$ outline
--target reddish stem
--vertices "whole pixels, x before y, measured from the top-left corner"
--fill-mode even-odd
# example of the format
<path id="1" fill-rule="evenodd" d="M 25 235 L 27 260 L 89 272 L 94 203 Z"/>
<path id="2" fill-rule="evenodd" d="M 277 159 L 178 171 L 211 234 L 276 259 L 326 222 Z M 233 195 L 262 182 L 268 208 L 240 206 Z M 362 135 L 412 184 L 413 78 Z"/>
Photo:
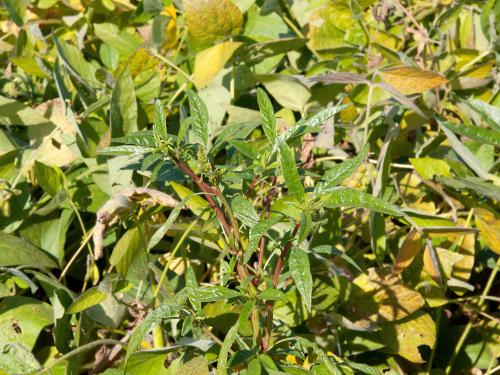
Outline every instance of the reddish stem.
<path id="1" fill-rule="evenodd" d="M 287 254 L 291 248 L 292 247 L 293 239 L 297 233 L 300 227 L 300 222 L 297 222 L 292 232 L 291 237 L 286 243 L 282 251 L 281 252 L 277 262 L 273 278 L 273 283 L 274 287 L 277 287 L 279 279 L 280 274 L 283 267 L 284 260 Z"/>
<path id="2" fill-rule="evenodd" d="M 217 191 L 208 185 L 203 182 L 200 177 L 195 174 L 189 166 L 184 163 L 177 157 L 173 156 L 174 162 L 188 175 L 189 175 L 199 188 L 201 191 L 205 193 L 205 197 L 207 200 L 210 206 L 214 211 L 217 217 L 221 223 L 223 227 L 224 231 L 228 237 L 230 237 L 232 229 L 224 214 L 214 199 L 211 194 L 217 195 Z"/>

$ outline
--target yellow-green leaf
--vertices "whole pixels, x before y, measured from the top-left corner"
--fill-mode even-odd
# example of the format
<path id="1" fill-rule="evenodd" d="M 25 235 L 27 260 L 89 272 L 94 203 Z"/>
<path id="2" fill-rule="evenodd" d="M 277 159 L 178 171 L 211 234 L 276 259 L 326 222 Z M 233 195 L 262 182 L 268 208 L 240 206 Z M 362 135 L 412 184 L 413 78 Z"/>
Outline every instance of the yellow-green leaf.
<path id="1" fill-rule="evenodd" d="M 481 208 L 476 208 L 474 211 L 475 215 L 475 219 L 476 225 L 480 231 L 480 235 L 482 239 L 490 248 L 490 249 L 500 255 L 500 219 L 497 218 L 495 214 L 488 210 Z"/>
<path id="2" fill-rule="evenodd" d="M 429 157 L 422 158 L 410 158 L 409 160 L 417 172 L 422 178 L 427 179 L 431 179 L 435 176 L 444 176 L 448 177 L 451 176 L 450 167 L 446 161 Z"/>
<path id="3" fill-rule="evenodd" d="M 386 83 L 392 86 L 402 93 L 406 95 L 421 93 L 426 90 L 440 86 L 440 85 L 448 83 L 447 79 L 439 74 L 429 71 L 413 67 L 401 66 L 386 70 L 380 73 L 382 80 Z"/>
<path id="4" fill-rule="evenodd" d="M 183 199 L 187 196 L 192 195 L 190 199 L 186 203 L 187 207 L 197 216 L 205 212 L 201 217 L 205 220 L 209 218 L 209 206 L 208 202 L 198 195 L 194 195 L 193 191 L 177 183 L 172 182 L 171 186 L 180 198 Z"/>
<path id="5" fill-rule="evenodd" d="M 219 40 L 225 37 L 238 34 L 242 28 L 243 20 L 243 15 L 236 5 L 231 0 L 184 0 L 183 3 L 188 29 L 191 36 L 198 41 L 203 43 L 207 43 Z"/>
<path id="6" fill-rule="evenodd" d="M 195 85 L 199 88 L 205 87 L 217 75 L 232 56 L 237 49 L 243 44 L 238 42 L 227 41 L 208 48 L 198 53 L 196 57 L 194 71 L 194 79 Z"/>
<path id="7" fill-rule="evenodd" d="M 385 351 L 397 354 L 411 362 L 416 363 L 422 363 L 423 361 L 418 347 L 425 345 L 431 348 L 434 346 L 436 338 L 436 327 L 434 322 L 430 315 L 424 312 L 420 311 L 413 315 L 411 319 L 406 319 L 393 325 L 383 327 L 381 333 L 382 338 L 386 346 Z"/>

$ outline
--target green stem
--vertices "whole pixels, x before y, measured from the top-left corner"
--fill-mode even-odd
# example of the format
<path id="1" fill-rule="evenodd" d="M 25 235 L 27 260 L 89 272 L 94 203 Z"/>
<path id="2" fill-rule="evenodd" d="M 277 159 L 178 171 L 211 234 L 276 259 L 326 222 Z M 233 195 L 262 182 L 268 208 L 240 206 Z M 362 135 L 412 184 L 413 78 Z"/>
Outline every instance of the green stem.
<path id="1" fill-rule="evenodd" d="M 44 369 L 48 370 L 72 357 L 89 350 L 99 346 L 108 345 L 120 345 L 126 348 L 127 344 L 121 341 L 112 339 L 100 339 L 102 340 L 97 340 L 81 346 L 68 353 L 65 354 L 49 363 Z"/>
<path id="2" fill-rule="evenodd" d="M 471 318 L 465 328 L 455 348 L 451 358 L 446 368 L 445 373 L 446 375 L 450 374 L 454 363 L 457 357 L 461 350 L 463 345 L 466 340 L 468 335 L 472 328 L 473 322 L 473 318 Z M 494 268 L 491 273 L 478 303 L 478 307 L 481 307 L 493 284 L 495 278 L 500 268 L 500 257 L 499 257 Z"/>
<path id="3" fill-rule="evenodd" d="M 165 266 L 159 280 L 154 293 L 153 298 L 156 300 L 163 282 L 174 258 L 180 248 L 182 244 L 196 225 L 197 225 L 199 218 L 197 218 L 191 223 L 183 233 L 172 252 L 170 257 Z"/>

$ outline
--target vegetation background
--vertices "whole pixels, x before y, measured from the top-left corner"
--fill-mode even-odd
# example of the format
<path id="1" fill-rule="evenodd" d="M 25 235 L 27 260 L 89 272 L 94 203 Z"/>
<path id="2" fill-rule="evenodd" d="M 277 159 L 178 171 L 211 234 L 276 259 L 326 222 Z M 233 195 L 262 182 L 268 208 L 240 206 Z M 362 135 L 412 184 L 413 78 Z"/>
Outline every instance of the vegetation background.
<path id="1" fill-rule="evenodd" d="M 0 374 L 290 374 L 500 374 L 499 284 L 497 274 L 500 266 L 499 167 L 500 124 L 499 59 L 500 1 L 490 0 L 2 0 L 0 22 Z"/>

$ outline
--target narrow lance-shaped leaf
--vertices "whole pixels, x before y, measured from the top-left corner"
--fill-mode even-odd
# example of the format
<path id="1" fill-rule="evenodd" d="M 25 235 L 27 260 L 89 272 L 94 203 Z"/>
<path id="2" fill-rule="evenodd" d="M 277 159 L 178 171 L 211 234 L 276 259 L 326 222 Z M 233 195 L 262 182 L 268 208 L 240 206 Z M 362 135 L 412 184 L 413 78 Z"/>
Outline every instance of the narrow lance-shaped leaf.
<path id="1" fill-rule="evenodd" d="M 165 303 L 163 304 L 146 316 L 144 320 L 134 330 L 130 338 L 125 358 L 125 363 L 130 356 L 137 348 L 148 332 L 152 330 L 156 325 L 160 323 L 162 319 L 170 318 L 176 315 L 180 307 L 174 304 Z"/>
<path id="2" fill-rule="evenodd" d="M 312 303 L 312 278 L 309 259 L 307 253 L 303 250 L 297 247 L 293 247 L 290 254 L 288 262 L 289 267 L 291 275 L 300 294 L 304 300 L 308 310 L 311 311 Z"/>
<path id="3" fill-rule="evenodd" d="M 208 111 L 206 106 L 198 95 L 194 91 L 190 90 L 187 93 L 189 102 L 190 110 L 192 118 L 192 122 L 193 130 L 198 139 L 202 146 L 204 146 L 206 150 L 208 147 L 209 134 L 208 129 Z"/>
<path id="4" fill-rule="evenodd" d="M 233 325 L 226 335 L 226 336 L 220 350 L 217 364 L 216 375 L 227 375 L 227 357 L 230 349 L 237 337 L 239 324 L 238 322 Z"/>
<path id="5" fill-rule="evenodd" d="M 500 146 L 500 131 L 494 131 L 472 125 L 466 125 L 457 123 L 449 122 L 441 122 L 442 125 L 455 133 L 459 134 L 483 143 L 488 144 L 495 146 Z"/>
<path id="6" fill-rule="evenodd" d="M 331 208 L 342 207 L 348 207 L 367 208 L 377 212 L 388 214 L 395 216 L 400 216 L 402 215 L 396 207 L 391 204 L 364 192 L 358 191 L 354 189 L 341 187 L 336 189 L 325 199 L 324 203 L 325 207 Z"/>
<path id="7" fill-rule="evenodd" d="M 348 177 L 352 175 L 363 161 L 365 160 L 368 154 L 368 148 L 366 145 L 357 156 L 351 159 L 349 159 L 339 164 L 338 164 L 326 171 L 321 181 L 317 184 L 314 192 L 316 196 L 323 195 L 332 192 L 335 187 Z"/>
<path id="8" fill-rule="evenodd" d="M 274 144 L 276 137 L 276 121 L 272 104 L 269 98 L 263 89 L 257 88 L 257 98 L 258 104 L 261 114 L 262 127 L 266 136 L 270 142 Z"/>
<path id="9" fill-rule="evenodd" d="M 439 121 L 440 126 L 443 131 L 448 139 L 452 147 L 455 151 L 472 170 L 480 177 L 488 180 L 489 178 L 488 172 L 485 170 L 481 164 L 468 148 L 457 138 L 455 134 Z"/>
<path id="10" fill-rule="evenodd" d="M 167 142 L 167 137 L 166 119 L 164 111 L 163 106 L 159 99 L 156 99 L 154 103 L 154 114 L 153 133 L 157 146 L 161 146 Z"/>
<path id="11" fill-rule="evenodd" d="M 281 166 L 283 175 L 288 189 L 290 193 L 298 199 L 302 199 L 305 193 L 304 188 L 301 181 L 295 161 L 294 154 L 290 148 L 281 138 L 277 137 L 276 140 L 280 157 Z"/>
<path id="12" fill-rule="evenodd" d="M 469 101 L 464 102 L 469 106 L 475 111 L 480 114 L 481 118 L 490 125 L 490 126 L 500 132 L 500 108 L 491 105 L 483 101 L 478 99 L 473 99 L 475 100 Z"/>

